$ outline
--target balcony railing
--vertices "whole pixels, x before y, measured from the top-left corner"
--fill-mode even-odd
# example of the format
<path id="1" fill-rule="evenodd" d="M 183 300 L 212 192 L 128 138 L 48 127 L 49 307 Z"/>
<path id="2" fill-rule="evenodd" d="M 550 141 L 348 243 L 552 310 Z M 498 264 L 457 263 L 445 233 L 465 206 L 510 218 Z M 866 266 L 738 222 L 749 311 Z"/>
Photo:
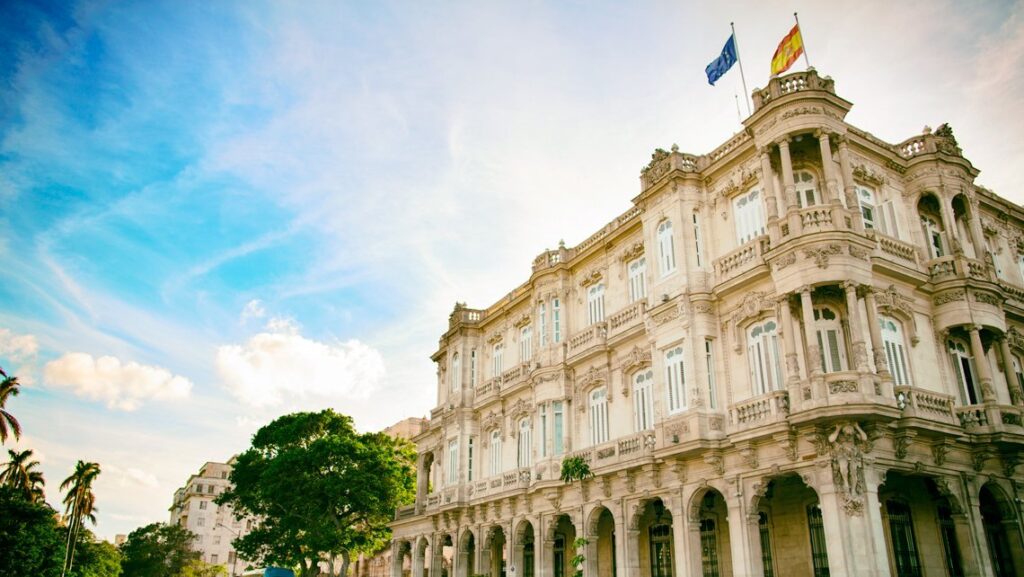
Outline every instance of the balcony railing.
<path id="1" fill-rule="evenodd" d="M 916 263 L 918 251 L 913 245 L 885 235 L 879 234 L 876 237 L 878 243 L 878 247 L 881 252 L 911 263 Z"/>
<path id="2" fill-rule="evenodd" d="M 908 386 L 895 386 L 894 391 L 898 406 L 903 412 L 904 417 L 915 417 L 953 424 L 957 423 L 958 419 L 954 411 L 955 400 L 953 396 Z"/>
<path id="3" fill-rule="evenodd" d="M 654 430 L 647 430 L 623 437 L 592 447 L 574 452 L 572 456 L 582 457 L 592 468 L 598 468 L 606 466 L 620 464 L 642 458 L 655 449 L 656 445 L 656 436 Z"/>
<path id="4" fill-rule="evenodd" d="M 719 283 L 739 275 L 759 265 L 764 263 L 763 256 L 770 248 L 768 236 L 763 236 L 744 244 L 738 248 L 715 261 L 715 268 Z"/>
<path id="5" fill-rule="evenodd" d="M 1013 427 L 1019 432 L 1022 425 L 1022 412 L 1020 407 L 1009 405 L 986 404 L 984 405 L 971 405 L 958 407 L 954 409 L 959 422 L 966 430 L 973 432 L 988 432 L 994 430 L 1003 430 L 1007 427 Z"/>
<path id="6" fill-rule="evenodd" d="M 642 323 L 645 307 L 645 302 L 641 300 L 629 305 L 623 309 L 615 313 L 608 318 L 608 336 L 611 337 L 624 332 L 637 325 Z"/>
<path id="7" fill-rule="evenodd" d="M 925 264 L 932 282 L 940 282 L 945 280 L 970 278 L 987 281 L 993 281 L 991 267 L 983 261 L 966 257 L 961 255 L 948 255 L 929 260 Z"/>
<path id="8" fill-rule="evenodd" d="M 741 430 L 785 420 L 790 411 L 789 395 L 787 391 L 773 391 L 732 405 L 729 411 L 731 423 L 735 428 Z"/>
<path id="9" fill-rule="evenodd" d="M 607 332 L 606 323 L 601 322 L 593 324 L 569 338 L 568 346 L 570 354 L 573 354 L 590 347 L 598 345 L 602 345 L 606 342 Z"/>
<path id="10" fill-rule="evenodd" d="M 816 205 L 800 210 L 800 216 L 801 228 L 804 233 L 815 232 L 825 230 L 831 230 L 835 228 L 832 213 L 832 208 L 827 205 Z"/>

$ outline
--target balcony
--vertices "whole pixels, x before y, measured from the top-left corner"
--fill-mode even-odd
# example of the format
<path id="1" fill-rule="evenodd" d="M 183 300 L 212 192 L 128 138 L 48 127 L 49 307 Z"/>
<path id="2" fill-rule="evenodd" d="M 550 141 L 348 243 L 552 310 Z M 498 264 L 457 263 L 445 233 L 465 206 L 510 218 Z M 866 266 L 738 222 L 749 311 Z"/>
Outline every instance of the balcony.
<path id="1" fill-rule="evenodd" d="M 1019 434 L 1024 433 L 1022 426 L 1022 411 L 1020 407 L 1009 405 L 1000 405 L 994 404 L 974 405 L 956 407 L 954 411 L 960 424 L 968 433 L 981 434 L 1008 432 Z"/>
<path id="2" fill-rule="evenodd" d="M 852 371 L 838 371 L 823 374 L 801 382 L 798 386 L 799 394 L 790 398 L 791 422 L 801 422 L 824 416 L 844 414 L 854 415 L 861 414 L 874 418 L 882 416 L 898 419 L 900 412 L 895 399 L 889 392 L 889 385 L 885 383 L 875 373 Z"/>
<path id="3" fill-rule="evenodd" d="M 594 470 L 622 465 L 647 458 L 655 448 L 657 443 L 654 429 L 636 433 L 585 449 L 574 452 L 572 456 L 582 457 Z"/>
<path id="4" fill-rule="evenodd" d="M 501 378 L 501 385 L 502 389 L 508 389 L 513 387 L 529 377 L 531 370 L 531 363 L 522 363 L 502 373 Z"/>
<path id="5" fill-rule="evenodd" d="M 576 357 L 589 350 L 599 347 L 603 348 L 606 344 L 607 338 L 607 327 L 605 322 L 599 322 L 593 324 L 572 336 L 568 341 L 568 353 L 570 357 Z"/>
<path id="6" fill-rule="evenodd" d="M 938 283 L 950 280 L 963 279 L 971 279 L 989 282 L 995 281 L 990 266 L 983 261 L 966 257 L 962 255 L 948 255 L 927 261 L 925 265 L 928 271 L 931 282 Z"/>
<path id="7" fill-rule="evenodd" d="M 609 340 L 619 335 L 629 332 L 631 328 L 642 326 L 645 309 L 645 302 L 641 300 L 634 303 L 615 313 L 608 318 L 608 338 Z"/>
<path id="8" fill-rule="evenodd" d="M 507 492 L 528 488 L 533 480 L 531 467 L 521 467 L 465 485 L 467 498 L 473 500 L 484 498 L 492 498 Z"/>
<path id="9" fill-rule="evenodd" d="M 894 390 L 898 408 L 902 410 L 904 418 L 913 418 L 929 420 L 947 424 L 955 424 L 959 422 L 954 410 L 955 400 L 953 396 L 934 392 L 910 386 L 895 386 Z"/>
<path id="10" fill-rule="evenodd" d="M 755 113 L 771 102 L 788 95 L 806 91 L 822 91 L 835 95 L 834 81 L 829 77 L 821 78 L 813 68 L 805 71 L 771 78 L 767 87 L 755 90 L 752 95 Z"/>
<path id="11" fill-rule="evenodd" d="M 475 405 L 477 406 L 498 398 L 499 393 L 501 389 L 501 378 L 492 378 L 477 388 L 475 395 Z"/>
<path id="12" fill-rule="evenodd" d="M 833 212 L 833 207 L 829 205 L 816 205 L 807 208 L 801 209 L 799 213 L 801 227 L 801 231 L 805 234 L 817 232 L 835 230 L 838 226 L 834 219 Z"/>
<path id="13" fill-rule="evenodd" d="M 718 284 L 739 276 L 759 266 L 764 265 L 764 255 L 770 248 L 768 236 L 764 236 L 746 243 L 715 261 L 715 269 Z"/>
<path id="14" fill-rule="evenodd" d="M 882 234 L 876 234 L 876 240 L 878 249 L 877 255 L 910 267 L 916 267 L 918 259 L 918 249 L 913 245 Z"/>
<path id="15" fill-rule="evenodd" d="M 786 421 L 790 412 L 789 392 L 785 391 L 774 391 L 767 394 L 761 395 L 748 400 L 733 404 L 729 409 L 730 425 L 736 432 Z"/>

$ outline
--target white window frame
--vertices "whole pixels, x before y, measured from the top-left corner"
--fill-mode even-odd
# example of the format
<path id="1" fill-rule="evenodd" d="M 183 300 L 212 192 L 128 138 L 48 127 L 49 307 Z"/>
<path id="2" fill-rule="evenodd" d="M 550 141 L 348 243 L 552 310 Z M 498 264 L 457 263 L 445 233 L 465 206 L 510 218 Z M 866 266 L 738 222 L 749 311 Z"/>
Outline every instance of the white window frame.
<path id="1" fill-rule="evenodd" d="M 666 376 L 666 391 L 668 403 L 669 413 L 676 413 L 685 410 L 687 406 L 683 347 L 679 345 L 664 352 Z"/>
<path id="2" fill-rule="evenodd" d="M 553 342 L 557 343 L 561 342 L 562 331 L 561 328 L 561 314 L 560 299 L 555 297 L 552 301 L 552 316 L 553 338 Z"/>
<path id="3" fill-rule="evenodd" d="M 595 446 L 607 442 L 609 438 L 608 407 L 607 398 L 607 388 L 602 386 L 595 389 L 589 393 L 590 403 L 590 411 L 591 423 L 590 421 L 591 444 Z"/>
<path id="4" fill-rule="evenodd" d="M 738 244 L 743 245 L 761 236 L 766 234 L 766 220 L 764 203 L 762 199 L 761 189 L 755 188 L 733 199 L 733 211 Z"/>
<path id="5" fill-rule="evenodd" d="M 943 229 L 931 214 L 921 215 L 921 222 L 925 235 L 925 239 L 928 249 L 929 254 L 932 259 L 939 258 L 945 255 L 945 247 Z"/>
<path id="6" fill-rule="evenodd" d="M 833 307 L 828 305 L 814 306 L 814 313 L 816 336 L 819 349 L 822 371 L 826 373 L 838 372 L 847 370 L 848 364 L 846 352 L 845 337 L 839 311 Z M 827 318 L 831 314 L 833 318 Z"/>
<path id="7" fill-rule="evenodd" d="M 467 441 L 467 480 L 472 482 L 474 477 L 473 473 L 474 461 L 475 437 L 470 436 Z"/>
<path id="8" fill-rule="evenodd" d="M 714 340 L 710 338 L 705 338 L 705 356 L 708 384 L 708 389 L 711 409 L 717 409 L 717 390 L 715 365 L 714 344 Z"/>
<path id="9" fill-rule="evenodd" d="M 976 361 L 970 351 L 970 347 L 963 341 L 959 339 L 949 339 L 947 343 L 947 347 L 958 383 L 961 403 L 966 406 L 980 404 L 984 401 L 980 389 L 980 384 L 977 378 Z"/>
<path id="10" fill-rule="evenodd" d="M 599 322 L 603 322 L 605 317 L 604 296 L 605 288 L 603 283 L 596 283 L 588 288 L 587 298 L 588 312 L 588 326 Z"/>
<path id="11" fill-rule="evenodd" d="M 543 348 L 547 346 L 548 342 L 547 315 L 547 304 L 543 301 L 538 304 L 538 316 L 539 346 Z"/>
<path id="12" fill-rule="evenodd" d="M 800 208 L 806 208 L 823 204 L 822 199 L 822 195 L 817 176 L 810 170 L 803 169 L 794 171 L 793 176 L 796 194 Z"/>
<path id="13" fill-rule="evenodd" d="M 638 371 L 633 378 L 634 420 L 634 429 L 636 433 L 654 428 L 653 415 L 653 388 L 654 374 L 652 370 Z"/>
<path id="14" fill-rule="evenodd" d="M 646 298 L 647 294 L 646 289 L 646 258 L 642 256 L 627 263 L 629 303 L 633 303 Z"/>
<path id="15" fill-rule="evenodd" d="M 901 322 L 894 318 L 880 314 L 879 318 L 882 340 L 885 351 L 887 365 L 896 385 L 913 385 L 912 380 L 908 355 Z"/>
<path id="16" fill-rule="evenodd" d="M 675 255 L 673 226 L 670 220 L 666 219 L 659 223 L 657 236 L 658 240 L 659 260 L 660 275 L 663 278 L 675 272 L 676 268 L 676 260 Z"/>
<path id="17" fill-rule="evenodd" d="M 501 434 L 499 430 L 496 429 L 491 432 L 490 443 L 490 475 L 492 476 L 497 475 L 502 473 L 502 445 Z"/>
<path id="18" fill-rule="evenodd" d="M 878 205 L 874 189 L 860 184 L 855 184 L 855 190 L 856 196 L 859 204 L 865 228 L 873 230 L 880 228 L 880 223 L 876 217 Z"/>
<path id="19" fill-rule="evenodd" d="M 503 343 L 496 343 L 492 349 L 492 377 L 499 378 L 503 371 Z"/>
<path id="20" fill-rule="evenodd" d="M 552 404 L 552 421 L 553 449 L 553 455 L 558 456 L 564 453 L 564 405 L 562 401 L 554 401 Z"/>
<path id="21" fill-rule="evenodd" d="M 477 352 L 475 348 L 470 351 L 470 388 L 474 388 L 476 384 L 477 364 Z"/>
<path id="22" fill-rule="evenodd" d="M 752 388 L 755 395 L 761 395 L 785 388 L 782 373 L 782 359 L 780 353 L 778 338 L 778 323 L 772 318 L 754 324 L 747 330 L 748 360 Z"/>
<path id="23" fill-rule="evenodd" d="M 532 331 L 532 325 L 529 324 L 521 328 L 520 337 L 520 362 L 525 363 L 530 362 L 532 359 L 533 346 Z"/>
<path id="24" fill-rule="evenodd" d="M 700 221 L 700 218 L 696 210 L 692 214 L 695 246 L 696 266 L 701 269 L 703 260 L 702 253 L 703 253 L 702 249 L 703 245 Z"/>
<path id="25" fill-rule="evenodd" d="M 543 459 L 548 456 L 548 447 L 547 449 L 549 435 L 548 430 L 548 422 L 547 403 L 538 406 L 540 437 L 540 455 Z"/>
<path id="26" fill-rule="evenodd" d="M 532 464 L 532 427 L 529 417 L 524 417 L 519 421 L 518 428 L 517 465 L 520 468 L 530 467 Z"/>
<path id="27" fill-rule="evenodd" d="M 450 439 L 448 443 L 448 450 L 446 468 L 446 481 L 448 486 L 456 485 L 458 481 L 458 439 Z"/>
<path id="28" fill-rule="evenodd" d="M 459 391 L 461 387 L 461 365 L 460 356 L 457 352 L 452 355 L 451 363 L 450 380 L 451 391 L 455 392 Z"/>

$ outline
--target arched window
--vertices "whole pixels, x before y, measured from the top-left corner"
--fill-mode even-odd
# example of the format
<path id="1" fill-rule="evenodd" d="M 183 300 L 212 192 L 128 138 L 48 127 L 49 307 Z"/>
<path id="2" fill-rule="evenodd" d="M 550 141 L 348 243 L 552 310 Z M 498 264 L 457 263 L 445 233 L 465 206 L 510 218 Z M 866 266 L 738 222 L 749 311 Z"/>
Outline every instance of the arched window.
<path id="1" fill-rule="evenodd" d="M 527 325 L 521 329 L 520 340 L 520 362 L 524 363 L 529 362 L 532 358 L 533 343 L 532 334 L 532 325 Z"/>
<path id="2" fill-rule="evenodd" d="M 925 237 L 928 243 L 929 254 L 931 258 L 938 258 L 944 255 L 943 236 L 943 230 L 936 218 L 930 215 L 921 215 L 921 222 Z"/>
<path id="3" fill-rule="evenodd" d="M 692 215 L 694 235 L 695 244 L 696 264 L 697 267 L 702 267 L 702 260 L 703 262 L 702 251 L 703 244 L 700 220 L 697 211 L 693 211 Z"/>
<path id="4" fill-rule="evenodd" d="M 896 385 L 912 385 L 901 323 L 893 318 L 880 315 L 879 320 L 881 327 L 882 338 L 885 349 L 888 367 Z"/>
<path id="5" fill-rule="evenodd" d="M 591 286 L 588 290 L 588 324 L 592 324 L 604 321 L 604 292 L 605 288 L 602 282 Z"/>
<path id="6" fill-rule="evenodd" d="M 817 205 L 822 203 L 819 189 L 816 178 L 810 171 L 804 170 L 799 170 L 794 173 L 794 181 L 798 202 L 801 208 Z"/>
<path id="7" fill-rule="evenodd" d="M 607 399 L 607 393 L 606 388 L 600 387 L 591 392 L 590 397 L 591 437 L 591 441 L 592 445 L 597 445 L 608 441 L 609 437 Z"/>
<path id="8" fill-rule="evenodd" d="M 519 423 L 518 449 L 517 454 L 517 466 L 521 468 L 531 466 L 532 436 L 532 430 L 529 418 L 522 418 Z"/>
<path id="9" fill-rule="evenodd" d="M 751 381 L 755 395 L 783 389 L 783 382 L 778 342 L 777 327 L 775 320 L 768 320 L 751 327 L 748 332 L 748 362 L 751 374 Z"/>
<path id="10" fill-rule="evenodd" d="M 671 221 L 665 220 L 659 224 L 658 231 L 658 243 L 659 251 L 660 271 L 662 278 L 675 271 L 676 267 L 672 224 Z"/>
<path id="11" fill-rule="evenodd" d="M 954 370 L 960 390 L 961 400 L 964 405 L 972 405 L 981 403 L 981 397 L 977 389 L 976 374 L 974 367 L 974 357 L 968 353 L 968 348 L 963 341 L 956 339 L 950 339 L 947 344 Z"/>
<path id="12" fill-rule="evenodd" d="M 846 370 L 846 351 L 842 328 L 838 314 L 830 306 L 814 307 L 814 317 L 822 369 L 826 373 Z"/>
<path id="13" fill-rule="evenodd" d="M 645 278 L 646 268 L 646 262 L 644 257 L 640 257 L 628 263 L 629 299 L 631 303 L 646 298 L 646 282 Z"/>
<path id="14" fill-rule="evenodd" d="M 502 471 L 501 459 L 502 445 L 501 434 L 499 430 L 496 429 L 491 432 L 490 445 L 490 472 L 491 476 L 500 474 Z"/>
<path id="15" fill-rule="evenodd" d="M 864 224 L 866 229 L 874 229 L 880 224 L 876 222 L 876 209 L 877 205 L 874 190 L 866 186 L 858 185 L 856 187 L 857 198 L 859 202 Z"/>
<path id="16" fill-rule="evenodd" d="M 654 428 L 653 417 L 653 371 L 648 370 L 645 372 L 639 372 L 635 375 L 633 386 L 634 410 L 634 416 L 635 430 L 638 432 Z"/>
<path id="17" fill-rule="evenodd" d="M 666 384 L 668 399 L 669 412 L 671 413 L 683 410 L 686 406 L 685 378 L 682 346 L 677 346 L 665 352 Z"/>
<path id="18" fill-rule="evenodd" d="M 461 387 L 461 368 L 460 357 L 458 353 L 452 355 L 451 363 L 450 384 L 452 391 L 458 391 Z"/>
<path id="19" fill-rule="evenodd" d="M 755 189 L 734 199 L 734 218 L 738 244 L 744 244 L 766 233 L 765 224 L 766 220 L 764 206 L 759 189 Z"/>
<path id="20" fill-rule="evenodd" d="M 458 481 L 458 439 L 451 439 L 448 443 L 448 450 L 446 468 L 446 483 L 449 485 L 455 485 Z"/>
<path id="21" fill-rule="evenodd" d="M 492 353 L 492 377 L 496 378 L 501 376 L 503 369 L 503 343 L 498 343 L 494 345 Z"/>

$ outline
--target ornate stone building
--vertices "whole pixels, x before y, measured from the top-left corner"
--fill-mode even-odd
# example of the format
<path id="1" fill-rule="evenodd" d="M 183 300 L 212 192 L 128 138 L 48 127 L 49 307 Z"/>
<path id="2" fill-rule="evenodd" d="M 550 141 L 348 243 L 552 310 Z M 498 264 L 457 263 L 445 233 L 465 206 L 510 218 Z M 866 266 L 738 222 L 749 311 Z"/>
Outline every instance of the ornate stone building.
<path id="1" fill-rule="evenodd" d="M 391 575 L 401 577 L 403 561 L 415 576 L 568 577 L 578 536 L 585 577 L 782 576 L 1004 576 L 1024 574 L 1020 500 L 1024 491 L 1022 405 L 1024 342 L 1024 209 L 973 183 L 979 171 L 965 158 L 947 124 L 892 145 L 843 121 L 852 105 L 835 92 L 833 80 L 810 70 L 773 79 L 753 94 L 755 109 L 741 132 L 705 156 L 658 150 L 640 175 L 641 191 L 629 209 L 575 247 L 546 251 L 535 258 L 529 279 L 485 310 L 456 305 L 436 352 L 438 396 L 427 430 L 415 438 L 420 450 L 416 505 L 396 511 Z M 588 463 L 594 477 L 569 484 L 559 481 L 561 462 L 571 455 Z"/>

